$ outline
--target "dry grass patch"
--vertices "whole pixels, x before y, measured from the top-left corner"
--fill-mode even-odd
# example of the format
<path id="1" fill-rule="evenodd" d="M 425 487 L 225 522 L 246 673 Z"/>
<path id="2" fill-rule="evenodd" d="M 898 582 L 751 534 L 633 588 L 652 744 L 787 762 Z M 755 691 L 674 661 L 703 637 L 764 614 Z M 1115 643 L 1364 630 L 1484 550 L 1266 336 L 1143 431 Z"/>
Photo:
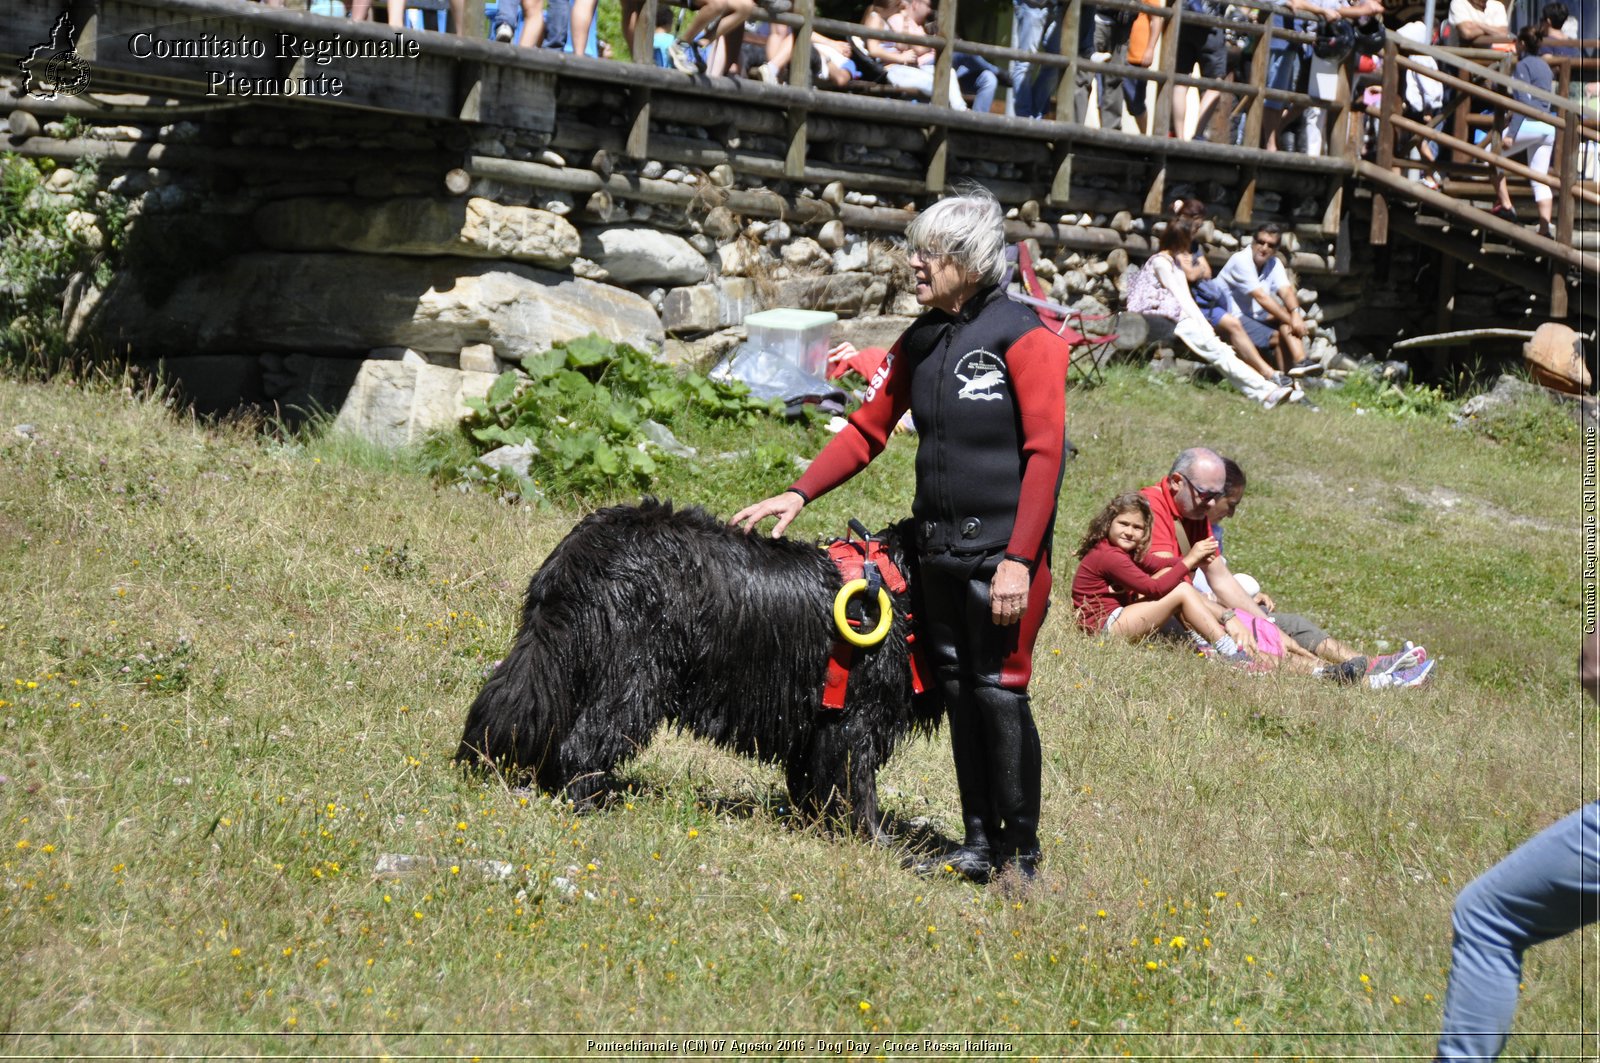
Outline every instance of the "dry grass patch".
<path id="1" fill-rule="evenodd" d="M 1422 637 L 1441 662 L 1432 688 L 1392 695 L 1231 673 L 1179 654 L 1081 639 L 1059 606 L 1041 638 L 1034 702 L 1045 746 L 1045 882 L 1028 900 L 904 872 L 896 853 L 792 823 L 778 773 L 666 732 L 625 773 L 634 790 L 597 815 L 458 775 L 447 762 L 484 669 L 508 646 L 525 580 L 576 517 L 433 487 L 408 461 L 326 438 L 284 444 L 174 419 L 158 405 L 106 391 L 0 381 L 0 562 L 12 576 L 0 594 L 0 823 L 0 934 L 13 958 L 3 1024 L 24 1052 L 589 1054 L 592 1033 L 802 1033 L 868 1040 L 931 1031 L 992 1035 L 1018 1054 L 1425 1054 L 1439 1018 L 1452 896 L 1469 878 L 1578 801 L 1578 726 L 1595 718 L 1572 690 L 1578 563 L 1575 534 L 1523 535 L 1506 514 L 1576 530 L 1576 465 L 1539 464 L 1438 423 L 1394 424 L 1340 410 L 1264 418 L 1226 394 L 1171 388 L 1116 372 L 1109 387 L 1071 398 L 1076 443 L 1057 526 L 1061 558 L 1097 504 L 1119 489 L 1153 481 L 1180 446 L 1204 439 L 1245 460 L 1252 492 L 1229 534 L 1230 558 L 1346 639 Z M 905 744 L 879 780 L 896 823 L 953 833 L 959 816 L 943 738 Z M 906 510 L 912 447 L 898 443 L 858 482 L 808 510 L 796 535 L 829 534 L 852 515 L 878 527 Z M 1519 1030 L 1578 1030 L 1586 1020 L 1576 951 L 1592 934 L 1533 952 Z M 783 464 L 674 470 L 663 492 L 725 513 L 782 485 Z M 1432 483 L 1487 505 L 1406 511 L 1404 501 Z M 434 869 L 403 879 L 372 878 L 382 853 L 432 858 Z M 1574 1039 L 1530 1031 L 1512 1042 L 1516 1056 L 1571 1053 Z M 959 1047 L 941 1054 L 988 1059 L 1007 1051 Z M 484 860 L 510 864 L 506 880 L 478 873 Z"/>

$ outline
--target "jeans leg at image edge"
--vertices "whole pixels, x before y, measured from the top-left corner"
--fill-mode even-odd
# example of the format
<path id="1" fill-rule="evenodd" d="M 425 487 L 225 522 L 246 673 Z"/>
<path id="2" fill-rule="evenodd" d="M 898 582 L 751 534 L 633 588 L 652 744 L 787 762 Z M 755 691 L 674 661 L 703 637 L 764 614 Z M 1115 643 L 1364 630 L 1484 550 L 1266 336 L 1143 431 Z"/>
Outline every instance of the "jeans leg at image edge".
<path id="1" fill-rule="evenodd" d="M 1558 937 L 1595 920 L 1600 896 L 1600 801 L 1577 810 L 1535 836 L 1463 889 L 1454 907 L 1452 957 L 1437 1060 L 1493 1060 L 1504 1046 L 1516 1006 L 1524 951 L 1530 946 Z"/>

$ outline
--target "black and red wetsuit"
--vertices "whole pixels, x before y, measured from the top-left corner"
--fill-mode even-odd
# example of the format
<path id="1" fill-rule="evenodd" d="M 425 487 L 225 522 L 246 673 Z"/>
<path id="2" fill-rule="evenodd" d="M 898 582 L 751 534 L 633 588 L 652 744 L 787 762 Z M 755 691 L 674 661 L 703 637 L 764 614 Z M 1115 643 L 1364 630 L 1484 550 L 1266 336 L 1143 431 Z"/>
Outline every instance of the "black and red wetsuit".
<path id="1" fill-rule="evenodd" d="M 1040 858 L 1041 748 L 1026 689 L 1031 676 L 1033 644 L 1049 603 L 1051 537 L 1065 454 L 1065 387 L 1070 345 L 1043 327 L 1037 317 L 993 287 L 979 291 L 959 314 L 926 311 L 903 333 L 872 380 L 863 405 L 791 488 L 809 501 L 854 475 L 882 450 L 904 410 L 912 410 L 919 435 L 913 513 L 917 524 L 919 565 L 915 587 L 918 639 L 946 706 L 964 826 L 964 845 L 948 856 L 949 866 L 980 882 L 998 867 L 1031 876 Z M 992 620 L 990 590 L 995 571 L 1008 558 L 1029 566 L 1028 602 L 1020 623 L 1001 627 Z"/>
<path id="2" fill-rule="evenodd" d="M 809 501 L 849 479 L 881 452 L 904 411 L 911 409 L 919 435 L 914 508 L 923 572 L 919 637 L 937 674 L 963 673 L 971 682 L 1025 691 L 1031 674 L 1032 644 L 1049 605 L 1052 526 L 1062 478 L 1065 432 L 1065 387 L 1070 345 L 1041 325 L 1037 316 L 992 286 L 976 294 L 958 316 L 932 309 L 919 317 L 898 339 L 870 384 L 862 406 L 791 488 Z M 1004 557 L 1030 568 L 1029 601 L 1020 624 L 1000 628 L 989 619 L 988 582 Z"/>

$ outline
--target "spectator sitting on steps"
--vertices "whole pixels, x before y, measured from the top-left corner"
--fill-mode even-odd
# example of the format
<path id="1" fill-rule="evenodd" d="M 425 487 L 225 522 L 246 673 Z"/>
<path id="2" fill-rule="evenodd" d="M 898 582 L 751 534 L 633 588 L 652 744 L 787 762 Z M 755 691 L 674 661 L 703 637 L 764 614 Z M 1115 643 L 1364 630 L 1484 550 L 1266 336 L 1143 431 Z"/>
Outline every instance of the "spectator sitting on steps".
<path id="1" fill-rule="evenodd" d="M 755 10 L 755 0 L 695 0 L 695 15 L 678 33 L 669 50 L 669 56 L 675 68 L 682 72 L 692 74 L 705 72 L 704 62 L 695 55 L 694 42 L 701 38 L 701 49 L 709 51 L 713 43 L 724 35 L 742 31 L 744 22 Z"/>
<path id="2" fill-rule="evenodd" d="M 1500 0 L 1451 0 L 1448 11 L 1448 20 L 1453 27 L 1454 40 L 1458 45 L 1472 47 L 1489 47 L 1511 38 L 1507 8 Z"/>
<path id="3" fill-rule="evenodd" d="M 1279 379 L 1277 371 L 1263 359 L 1255 342 L 1242 325 L 1240 313 L 1220 281 L 1214 280 L 1212 268 L 1200 241 L 1200 233 L 1204 224 L 1205 205 L 1193 196 L 1176 200 L 1173 206 L 1174 216 L 1192 219 L 1196 226 L 1195 244 L 1187 255 L 1178 256 L 1175 260 L 1184 274 L 1195 302 L 1220 338 L 1234 349 L 1242 360 L 1268 380 L 1280 385 L 1293 386 L 1292 380 L 1286 377 Z"/>
<path id="4" fill-rule="evenodd" d="M 867 53 L 884 64 L 890 84 L 932 99 L 934 88 L 934 66 L 937 56 L 934 48 L 868 38 L 866 45 Z M 933 8 L 930 0 L 878 0 L 869 5 L 862 19 L 862 25 L 868 28 L 907 34 L 924 34 L 925 25 L 932 16 Z M 949 102 L 952 109 L 967 110 L 957 78 L 951 77 L 949 89 Z"/>
<path id="5" fill-rule="evenodd" d="M 1289 386 L 1273 384 L 1240 358 L 1217 334 L 1193 299 L 1187 280 L 1178 262 L 1190 254 L 1197 226 L 1191 218 L 1177 218 L 1167 226 L 1160 239 L 1160 251 L 1149 259 L 1129 283 L 1126 301 L 1128 311 L 1164 318 L 1173 322 L 1175 335 L 1200 358 L 1217 369 L 1247 397 L 1270 409 L 1295 395 L 1303 399 L 1303 393 Z"/>
<path id="6" fill-rule="evenodd" d="M 1363 18 L 1383 19 L 1384 7 L 1383 0 L 1356 0 L 1352 3 L 1342 4 L 1337 0 L 1289 0 L 1289 6 L 1298 12 L 1320 16 L 1326 22 L 1349 21 L 1352 25 Z M 1309 95 L 1316 100 L 1332 101 L 1337 98 L 1343 59 L 1326 59 L 1313 52 L 1310 61 Z M 1330 111 L 1316 106 L 1305 113 L 1303 153 L 1312 156 L 1324 155 Z"/>
<path id="7" fill-rule="evenodd" d="M 1219 278 L 1227 290 L 1236 314 L 1249 338 L 1259 348 L 1271 348 L 1279 370 L 1291 378 L 1318 375 L 1323 371 L 1322 365 L 1307 360 L 1303 341 L 1309 332 L 1293 283 L 1278 256 L 1282 235 L 1278 226 L 1269 224 L 1257 228 L 1250 246 L 1231 255 Z"/>

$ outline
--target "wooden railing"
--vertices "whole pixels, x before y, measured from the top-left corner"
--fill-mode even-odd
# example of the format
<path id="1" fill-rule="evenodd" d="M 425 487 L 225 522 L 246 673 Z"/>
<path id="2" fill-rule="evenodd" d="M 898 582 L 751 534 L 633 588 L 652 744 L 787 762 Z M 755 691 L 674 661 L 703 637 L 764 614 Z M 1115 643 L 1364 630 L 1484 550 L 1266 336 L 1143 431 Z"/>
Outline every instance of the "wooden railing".
<path id="1" fill-rule="evenodd" d="M 1372 160 L 1359 163 L 1361 174 L 1375 185 L 1370 237 L 1373 244 L 1386 244 L 1390 225 L 1388 198 L 1398 195 L 1455 216 L 1560 265 L 1592 272 L 1600 271 L 1600 258 L 1574 247 L 1574 226 L 1583 205 L 1600 206 L 1600 194 L 1579 180 L 1578 161 L 1581 145 L 1600 143 L 1600 124 L 1568 95 L 1574 70 L 1591 71 L 1600 66 L 1596 59 L 1553 57 L 1552 70 L 1559 68 L 1556 92 L 1546 92 L 1516 80 L 1503 69 L 1510 60 L 1491 52 L 1487 63 L 1464 57 L 1459 50 L 1419 45 L 1391 35 L 1386 44 L 1381 100 L 1375 112 L 1377 128 Z M 1550 238 L 1469 203 L 1470 198 L 1487 198 L 1500 178 L 1517 178 L 1551 190 L 1556 221 Z M 1502 154 L 1500 132 L 1508 115 L 1519 115 L 1548 123 L 1556 130 L 1550 172 L 1543 174 Z M 1413 73 L 1438 83 L 1455 97 L 1430 124 L 1406 116 L 1403 79 Z M 1451 161 L 1437 164 L 1406 157 L 1411 146 L 1421 140 L 1451 153 Z M 1405 176 L 1407 170 L 1437 171 L 1460 179 L 1437 191 Z M 1552 314 L 1566 314 L 1566 282 L 1558 273 L 1551 286 Z M 1547 106 L 1536 106 L 1514 98 L 1514 90 Z M 1418 61 L 1419 55 L 1435 60 L 1438 70 Z"/>
<path id="2" fill-rule="evenodd" d="M 519 48 L 483 40 L 481 15 L 468 0 L 465 37 L 411 32 L 420 59 L 404 65 L 336 62 L 327 71 L 345 76 L 352 88 L 342 97 L 303 104 L 346 106 L 517 129 L 572 140 L 573 121 L 557 130 L 557 110 L 575 100 L 603 101 L 625 120 L 617 134 L 597 128 L 573 142 L 640 159 L 656 156 L 696 166 L 727 162 L 764 179 L 793 179 L 821 185 L 854 177 L 903 201 L 942 191 L 962 162 L 999 159 L 1028 169 L 992 182 L 1031 236 L 1081 240 L 1067 219 L 1046 221 L 1040 203 L 1072 211 L 1136 209 L 1155 215 L 1166 207 L 1168 181 L 1217 181 L 1237 189 L 1236 226 L 1252 224 L 1258 184 L 1313 198 L 1322 211 L 1319 229 L 1329 237 L 1346 230 L 1351 177 L 1360 174 L 1381 193 L 1378 211 L 1396 194 L 1472 219 L 1474 226 L 1505 232 L 1486 212 L 1422 188 L 1399 174 L 1395 138 L 1417 134 L 1398 110 L 1398 92 L 1388 92 L 1373 152 L 1389 151 L 1382 165 L 1362 160 L 1348 65 L 1331 101 L 1265 87 L 1273 40 L 1303 47 L 1312 37 L 1276 26 L 1270 16 L 1298 17 L 1268 0 L 1238 0 L 1269 18 L 1268 22 L 1237 22 L 1131 0 L 1102 0 L 1089 8 L 1148 15 L 1164 23 L 1163 42 L 1151 69 L 1078 56 L 1080 0 L 1066 7 L 1058 53 L 1045 54 L 957 39 L 958 0 L 943 0 L 934 33 L 903 34 L 815 16 L 813 0 L 794 0 L 794 10 L 771 19 L 796 31 L 796 47 L 787 85 L 691 77 L 651 64 L 655 0 L 643 2 L 633 64 Z M 130 29 L 174 20 L 228 34 L 288 31 L 309 39 L 336 34 L 350 40 L 387 40 L 385 28 L 226 0 L 97 0 L 81 31 L 80 49 L 104 86 L 203 86 L 206 66 L 227 67 L 249 76 L 293 74 L 299 67 L 242 60 L 133 61 L 114 43 Z M 924 45 L 937 49 L 936 90 L 927 104 L 812 88 L 808 60 L 811 33 Z M 1060 70 L 1057 120 L 962 112 L 949 105 L 948 86 L 957 49 L 1000 62 L 1021 59 Z M 1574 103 L 1555 95 L 1564 135 L 1553 184 L 1566 217 L 1559 239 L 1542 241 L 1529 230 L 1512 233 L 1533 255 L 1585 270 L 1597 270 L 1595 255 L 1579 255 L 1567 241 L 1575 206 L 1592 207 L 1592 194 L 1565 179 L 1580 141 L 1593 141 L 1594 126 Z M 1073 92 L 1080 74 L 1152 85 L 1154 137 L 1096 128 L 1073 115 Z M 1258 41 L 1239 82 L 1197 77 L 1175 71 L 1178 38 L 1184 24 L 1228 28 Z M 1426 51 L 1466 86 L 1462 98 L 1489 93 L 1483 108 L 1506 107 L 1510 79 L 1502 52 L 1413 49 L 1391 40 L 1389 69 L 1397 79 L 1408 58 Z M 1167 139 L 1175 92 L 1220 91 L 1244 126 L 1240 144 Z M 1268 102 L 1329 112 L 1327 158 L 1264 149 Z M 859 173 L 826 155 L 847 134 L 863 145 L 875 136 L 918 159 L 922 171 L 868 167 Z M 1472 157 L 1472 129 L 1480 122 L 1469 99 L 1449 120 L 1464 125 L 1427 134 L 1455 136 L 1462 174 L 1498 167 L 1523 179 L 1516 162 Z M 23 8 L 24 17 L 0 28 L 0 52 L 13 56 L 48 33 L 48 20 Z M 695 123 L 723 130 L 708 144 L 692 143 L 662 126 Z M 1346 269 L 1349 242 L 1339 235 L 1328 269 Z M 1563 87 L 1591 68 L 1557 61 Z M 764 141 L 759 147 L 738 146 L 740 128 Z M 60 146 L 29 143 L 15 150 L 59 153 Z M 808 153 L 811 131 L 828 150 Z M 1086 175 L 1072 194 L 1074 164 Z M 1096 184 L 1115 173 L 1120 187 Z"/>
<path id="3" fill-rule="evenodd" d="M 1350 135 L 1350 76 L 1340 76 L 1335 98 L 1326 101 L 1304 93 L 1266 87 L 1268 63 L 1275 38 L 1300 48 L 1315 40 L 1311 34 L 1278 28 L 1272 15 L 1307 18 L 1269 0 L 1235 0 L 1235 6 L 1254 9 L 1262 21 L 1244 22 L 1185 11 L 1181 3 L 1168 7 L 1127 0 L 1100 0 L 1090 8 L 1151 17 L 1162 24 L 1159 56 L 1150 67 L 1086 59 L 1078 55 L 1078 33 L 1084 5 L 1078 1 L 1065 6 L 1059 52 L 1030 51 L 956 38 L 960 0 L 941 0 L 934 34 L 903 33 L 815 16 L 813 0 L 794 0 L 794 10 L 773 17 L 758 9 L 755 18 L 787 26 L 797 35 L 787 84 L 810 91 L 809 57 L 812 32 L 933 48 L 936 53 L 934 85 L 927 118 L 932 138 L 925 181 L 929 193 L 945 190 L 949 158 L 947 131 L 954 125 L 949 90 L 954 54 L 959 51 L 997 62 L 1023 61 L 1058 70 L 1056 121 L 1084 126 L 1071 105 L 1079 74 L 1134 80 L 1157 89 L 1151 115 L 1151 139 L 1114 130 L 1101 131 L 1131 147 L 1136 138 L 1161 155 L 1192 153 L 1238 166 L 1242 175 L 1234 222 L 1244 225 L 1252 220 L 1265 141 L 1263 113 L 1268 100 L 1296 109 L 1320 109 L 1329 112 L 1326 157 L 1334 163 L 1321 227 L 1330 233 L 1338 227 L 1343 195 L 1339 179 L 1355 170 L 1355 141 Z M 1175 69 L 1180 31 L 1185 24 L 1228 29 L 1256 39 L 1247 81 L 1201 78 Z M 1246 112 L 1240 144 L 1195 145 L 1165 138 L 1171 123 L 1175 92 L 1215 90 L 1234 101 L 1230 113 Z M 635 63 L 649 63 L 657 5 L 689 6 L 682 0 L 645 0 L 631 44 Z M 791 105 L 787 176 L 803 177 L 807 143 L 806 109 Z M 1072 151 L 1058 149 L 1048 203 L 1065 203 L 1071 190 Z M 648 92 L 641 92 L 630 125 L 630 154 L 643 156 L 648 142 Z M 1003 132 L 1055 140 L 1060 128 L 1040 120 L 1033 129 L 1008 118 Z M 1164 166 L 1146 192 L 1146 212 L 1159 213 L 1165 198 Z M 1287 152 L 1274 161 L 1288 162 L 1295 157 Z M 1000 116 L 988 116 L 1000 132 Z"/>

